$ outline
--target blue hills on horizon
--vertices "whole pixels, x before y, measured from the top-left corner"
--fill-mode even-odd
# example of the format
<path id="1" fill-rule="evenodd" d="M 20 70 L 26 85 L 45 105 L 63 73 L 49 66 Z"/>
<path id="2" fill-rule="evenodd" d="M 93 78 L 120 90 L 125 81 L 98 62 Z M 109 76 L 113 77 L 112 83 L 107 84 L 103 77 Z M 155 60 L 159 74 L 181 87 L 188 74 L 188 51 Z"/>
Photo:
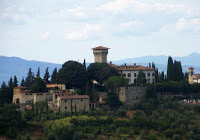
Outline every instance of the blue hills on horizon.
<path id="1" fill-rule="evenodd" d="M 20 84 L 22 77 L 26 78 L 28 71 L 28 70 L 31 66 L 32 71 L 35 75 L 39 66 L 40 68 L 41 77 L 43 77 L 45 71 L 48 66 L 49 68 L 49 72 L 51 76 L 53 69 L 56 68 L 59 70 L 62 66 L 62 64 L 58 64 L 45 62 L 35 61 L 31 61 L 19 58 L 20 57 L 12 57 L 0 56 L 0 83 L 1 85 L 4 80 L 7 83 L 9 81 L 10 77 L 16 75 Z M 134 58 L 130 58 L 114 61 L 112 61 L 112 63 L 117 65 L 121 65 L 125 63 L 128 65 L 132 65 L 135 63 L 141 65 L 148 66 L 150 62 L 154 62 L 159 71 L 165 71 L 166 74 L 168 56 L 160 55 L 162 56 L 147 56 Z M 173 57 L 173 60 L 181 61 L 183 70 L 185 73 L 188 69 L 188 67 L 194 67 L 194 72 L 196 73 L 200 73 L 200 61 L 199 63 L 200 58 L 200 54 L 196 53 L 195 53 L 190 54 L 190 55 L 182 57 Z M 87 67 L 89 64 L 91 63 L 87 63 Z"/>

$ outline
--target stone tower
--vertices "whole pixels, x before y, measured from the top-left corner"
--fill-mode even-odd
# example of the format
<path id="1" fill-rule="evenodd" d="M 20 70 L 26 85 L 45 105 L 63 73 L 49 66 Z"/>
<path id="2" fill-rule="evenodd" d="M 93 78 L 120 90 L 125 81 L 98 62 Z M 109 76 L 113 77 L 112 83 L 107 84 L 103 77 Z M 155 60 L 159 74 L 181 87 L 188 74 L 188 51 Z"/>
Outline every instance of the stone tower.
<path id="1" fill-rule="evenodd" d="M 192 84 L 193 82 L 194 69 L 195 68 L 192 67 L 188 68 L 188 76 L 189 84 Z"/>
<path id="2" fill-rule="evenodd" d="M 95 59 L 95 64 L 96 62 L 101 63 L 105 63 L 103 62 L 107 63 L 107 59 L 108 49 L 111 49 L 106 47 L 100 46 L 98 47 L 92 48 Z"/>

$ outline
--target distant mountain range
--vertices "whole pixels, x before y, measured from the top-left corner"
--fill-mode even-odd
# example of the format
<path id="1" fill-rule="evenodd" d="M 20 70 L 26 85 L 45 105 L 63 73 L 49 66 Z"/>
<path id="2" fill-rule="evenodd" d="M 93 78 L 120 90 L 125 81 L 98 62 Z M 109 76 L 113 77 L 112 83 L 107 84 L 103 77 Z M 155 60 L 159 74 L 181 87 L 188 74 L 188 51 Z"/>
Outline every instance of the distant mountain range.
<path id="1" fill-rule="evenodd" d="M 55 67 L 59 70 L 62 66 L 61 64 L 57 64 L 44 62 L 36 61 L 30 61 L 26 60 L 16 57 L 12 57 L 0 56 L 0 85 L 4 80 L 7 84 L 7 82 L 10 78 L 12 76 L 16 75 L 19 81 L 20 82 L 23 76 L 24 78 L 27 76 L 28 70 L 31 66 L 33 72 L 36 74 L 38 67 L 40 67 L 41 77 L 43 77 L 46 68 L 49 67 L 49 73 L 51 74 Z M 165 71 L 166 74 L 168 56 L 161 55 L 163 56 L 148 56 L 133 58 L 129 58 L 116 61 L 112 61 L 112 63 L 117 65 L 121 65 L 126 63 L 128 65 L 132 65 L 135 63 L 141 65 L 148 66 L 150 62 L 154 62 L 159 71 Z M 188 67 L 192 67 L 191 66 L 195 68 L 195 73 L 200 73 L 200 54 L 196 53 L 195 53 L 190 54 L 190 55 L 182 57 L 173 57 L 174 60 L 181 61 L 183 70 L 185 73 L 188 69 Z M 88 67 L 89 63 L 87 63 Z"/>

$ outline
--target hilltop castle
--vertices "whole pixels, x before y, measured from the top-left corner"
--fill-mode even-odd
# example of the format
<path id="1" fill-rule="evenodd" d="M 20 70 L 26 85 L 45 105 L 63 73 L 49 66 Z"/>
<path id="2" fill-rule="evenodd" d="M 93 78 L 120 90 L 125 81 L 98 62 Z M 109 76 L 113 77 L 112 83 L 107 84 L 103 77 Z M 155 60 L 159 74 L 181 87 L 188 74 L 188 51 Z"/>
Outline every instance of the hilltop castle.
<path id="1" fill-rule="evenodd" d="M 120 73 L 122 75 L 125 77 L 130 79 L 130 84 L 136 83 L 136 81 L 139 70 L 141 70 L 145 73 L 147 81 L 147 83 L 153 83 L 157 82 L 155 80 L 155 73 L 156 69 L 154 68 L 145 67 L 145 66 L 136 65 L 136 63 L 133 64 L 135 65 L 124 65 L 118 66 L 114 64 L 113 65 L 111 61 L 109 64 L 109 65 L 117 69 Z M 94 62 L 97 63 L 95 62 L 103 63 L 103 62 L 107 63 L 108 48 L 109 49 L 111 49 L 106 47 L 100 46 L 98 47 L 92 48 L 95 60 Z"/>
<path id="2" fill-rule="evenodd" d="M 189 73 L 188 74 L 188 76 L 189 84 L 198 83 L 200 83 L 200 74 L 194 74 L 194 69 L 195 68 L 192 67 L 188 68 Z"/>

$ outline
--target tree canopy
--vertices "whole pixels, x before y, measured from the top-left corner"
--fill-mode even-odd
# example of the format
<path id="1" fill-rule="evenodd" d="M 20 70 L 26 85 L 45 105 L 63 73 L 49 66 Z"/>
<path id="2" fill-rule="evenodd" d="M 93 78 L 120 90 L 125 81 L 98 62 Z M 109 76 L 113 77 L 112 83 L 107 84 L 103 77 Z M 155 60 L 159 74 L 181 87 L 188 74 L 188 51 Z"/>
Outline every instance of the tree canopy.
<path id="1" fill-rule="evenodd" d="M 46 92 L 47 90 L 46 85 L 43 80 L 39 77 L 38 77 L 34 79 L 36 80 L 35 81 L 32 87 L 32 90 L 30 91 L 35 92 L 37 93 L 38 92 Z"/>
<path id="2" fill-rule="evenodd" d="M 145 74 L 142 70 L 139 70 L 136 82 L 137 85 L 145 85 L 147 81 Z"/>
<path id="3" fill-rule="evenodd" d="M 58 75 L 58 82 L 62 84 L 66 84 L 68 88 L 69 87 L 73 87 L 78 88 L 85 87 L 87 79 L 87 72 L 85 68 L 81 63 L 74 61 L 69 61 L 65 62 L 62 66 L 62 67 L 59 71 L 57 77 Z"/>
<path id="4" fill-rule="evenodd" d="M 120 75 L 118 70 L 110 66 L 106 63 L 92 63 L 88 66 L 87 70 L 88 72 L 88 76 L 90 80 L 96 80 L 97 82 L 101 84 L 105 81 L 111 76 L 118 76 Z"/>
<path id="5" fill-rule="evenodd" d="M 105 84 L 106 86 L 109 90 L 112 90 L 110 91 L 116 93 L 116 89 L 117 87 L 128 86 L 128 84 L 130 80 L 131 79 L 126 78 L 123 76 L 110 76 L 108 80 L 104 82 L 104 86 Z"/>

